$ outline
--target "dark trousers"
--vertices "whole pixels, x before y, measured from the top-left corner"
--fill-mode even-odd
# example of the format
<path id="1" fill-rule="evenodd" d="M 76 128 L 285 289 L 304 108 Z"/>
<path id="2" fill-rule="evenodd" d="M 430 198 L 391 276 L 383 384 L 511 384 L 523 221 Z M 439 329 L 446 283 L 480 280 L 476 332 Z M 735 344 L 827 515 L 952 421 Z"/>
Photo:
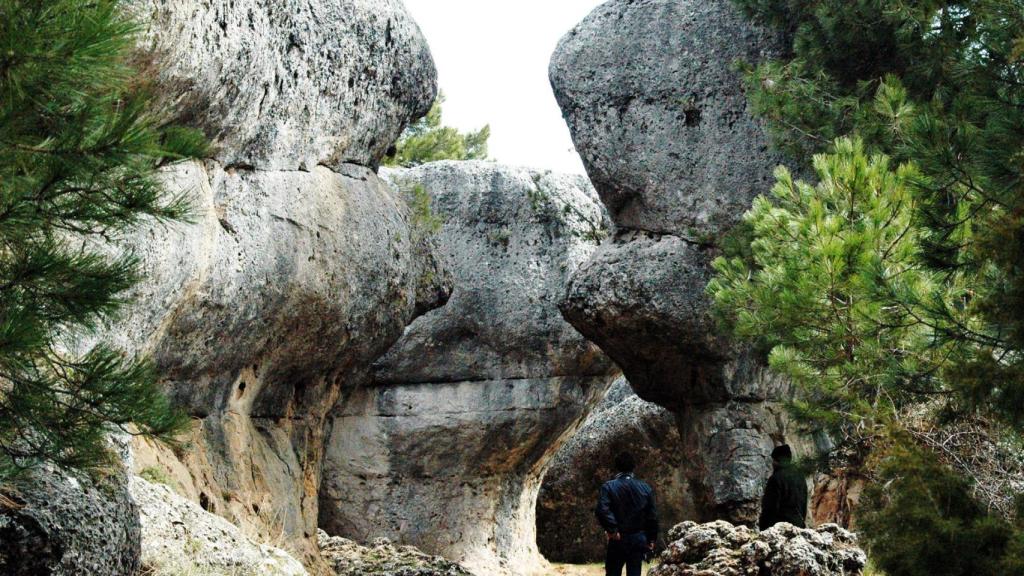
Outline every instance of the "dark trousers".
<path id="1" fill-rule="evenodd" d="M 645 534 L 622 535 L 621 540 L 608 542 L 605 565 L 606 571 L 606 576 L 622 576 L 622 568 L 626 567 L 626 576 L 641 576 L 643 561 L 645 557 L 647 543 Z"/>

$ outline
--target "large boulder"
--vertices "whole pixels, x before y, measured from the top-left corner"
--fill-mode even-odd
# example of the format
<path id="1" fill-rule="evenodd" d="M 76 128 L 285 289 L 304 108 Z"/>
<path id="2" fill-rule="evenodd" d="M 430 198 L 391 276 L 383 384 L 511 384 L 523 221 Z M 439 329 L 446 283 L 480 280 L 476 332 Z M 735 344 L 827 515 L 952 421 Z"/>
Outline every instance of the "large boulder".
<path id="1" fill-rule="evenodd" d="M 185 121 L 201 126 L 218 144 L 217 160 L 227 165 L 256 167 L 269 170 L 312 170 L 320 164 L 337 170 L 344 162 L 374 167 L 409 122 L 427 113 L 436 93 L 436 72 L 427 44 L 400 0 L 316 0 L 301 2 L 289 0 L 203 0 L 168 2 L 161 0 L 130 0 L 130 5 L 146 28 L 143 57 L 151 61 L 161 88 Z"/>
<path id="2" fill-rule="evenodd" d="M 0 574 L 11 576 L 122 576 L 136 573 L 140 566 L 141 538 L 139 512 L 128 491 L 128 474 L 118 461 L 109 468 L 90 475 L 66 471 L 47 465 L 31 470 L 15 484 L 6 486 L 0 496 Z"/>
<path id="3" fill-rule="evenodd" d="M 674 415 L 663 407 L 643 401 L 635 395 L 625 379 L 621 378 L 614 383 L 601 403 L 586 419 L 580 428 L 557 453 L 543 480 L 537 504 L 537 538 L 539 549 L 548 560 L 576 564 L 602 561 L 605 553 L 606 539 L 594 515 L 596 500 L 601 484 L 614 476 L 613 458 L 620 452 L 629 451 L 636 456 L 638 463 L 637 476 L 651 484 L 655 491 L 659 520 L 662 526 L 671 526 L 697 515 L 684 471 L 689 457 L 684 453 Z"/>
<path id="4" fill-rule="evenodd" d="M 757 62 L 780 54 L 783 43 L 776 34 L 751 24 L 729 0 L 612 0 L 601 5 L 562 39 L 549 65 L 551 82 L 587 171 L 617 225 L 624 228 L 674 234 L 698 243 L 714 237 L 737 221 L 756 194 L 766 191 L 781 157 L 769 151 L 769 140 L 762 123 L 750 115 L 736 61 Z"/>
<path id="5" fill-rule="evenodd" d="M 782 38 L 747 21 L 729 0 L 613 0 L 600 6 L 561 41 L 551 61 L 550 74 L 554 91 L 589 174 L 619 231 L 570 280 L 560 309 L 571 324 L 602 348 L 621 368 L 639 396 L 676 412 L 682 443 L 692 458 L 685 469 L 702 519 L 722 517 L 748 523 L 756 519 L 760 491 L 771 470 L 768 455 L 773 444 L 785 440 L 785 423 L 774 403 L 785 395 L 786 384 L 770 373 L 756 352 L 730 341 L 716 326 L 705 290 L 721 240 L 739 220 L 755 195 L 768 191 L 775 166 L 784 159 L 770 150 L 765 127 L 750 114 L 736 60 L 756 63 L 781 53 Z"/>
<path id="6" fill-rule="evenodd" d="M 479 574 L 527 573 L 543 564 L 535 545 L 535 500 L 545 466 L 563 439 L 603 393 L 617 371 L 608 359 L 563 321 L 556 308 L 566 279 L 594 250 L 607 220 L 586 178 L 542 173 L 483 162 L 441 162 L 387 175 L 399 187 L 431 198 L 423 220 L 442 219 L 437 235 L 443 266 L 452 270 L 456 287 L 447 305 L 418 318 L 377 364 L 373 384 L 358 391 L 334 413 L 325 464 L 320 519 L 325 531 L 364 542 L 382 536 L 457 560 Z"/>
<path id="7" fill-rule="evenodd" d="M 659 564 L 650 572 L 651 576 L 745 576 L 767 574 L 774 576 L 859 576 L 866 564 L 866 555 L 858 546 L 856 535 L 833 524 L 823 525 L 814 530 L 797 528 L 785 522 L 761 532 L 742 526 L 734 526 L 721 520 L 707 524 L 685 522 L 673 528 L 668 535 L 672 542 L 661 555 Z"/>

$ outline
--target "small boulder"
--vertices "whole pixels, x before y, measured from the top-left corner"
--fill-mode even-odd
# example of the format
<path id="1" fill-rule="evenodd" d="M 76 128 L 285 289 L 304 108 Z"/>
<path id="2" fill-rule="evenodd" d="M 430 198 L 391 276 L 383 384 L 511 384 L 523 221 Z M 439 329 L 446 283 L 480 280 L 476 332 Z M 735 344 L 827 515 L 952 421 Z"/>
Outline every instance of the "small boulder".
<path id="1" fill-rule="evenodd" d="M 678 525 L 668 532 L 672 542 L 660 558 L 660 564 L 650 572 L 650 576 L 757 576 L 765 573 L 774 576 L 860 576 L 867 561 L 865 553 L 858 547 L 856 535 L 834 524 L 826 524 L 814 529 L 802 529 L 787 523 L 778 524 L 762 532 L 743 526 L 735 526 L 722 520 L 700 525 L 689 521 Z"/>
<path id="2" fill-rule="evenodd" d="M 338 576 L 473 576 L 464 567 L 440 557 L 428 555 L 411 546 L 396 546 L 385 538 L 378 538 L 369 546 L 363 546 L 351 540 L 335 536 L 331 536 L 321 530 L 317 534 L 322 555 Z"/>
<path id="3" fill-rule="evenodd" d="M 128 492 L 125 472 L 118 464 L 110 470 L 89 475 L 69 472 L 49 465 L 44 465 L 27 473 L 16 488 L 5 487 L 0 503 L 0 573 L 9 576 L 123 576 L 137 573 L 140 557 L 140 525 L 138 511 Z"/>

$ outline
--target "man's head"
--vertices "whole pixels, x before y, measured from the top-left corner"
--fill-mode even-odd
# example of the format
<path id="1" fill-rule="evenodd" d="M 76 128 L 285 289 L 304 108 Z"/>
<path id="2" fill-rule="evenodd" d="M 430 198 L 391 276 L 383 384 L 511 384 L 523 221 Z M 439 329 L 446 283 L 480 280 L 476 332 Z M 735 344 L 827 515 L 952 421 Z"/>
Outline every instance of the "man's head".
<path id="1" fill-rule="evenodd" d="M 785 444 L 775 447 L 771 454 L 771 456 L 774 464 L 781 464 L 791 462 L 793 457 L 792 451 L 789 445 Z"/>
<path id="2" fill-rule="evenodd" d="M 620 452 L 615 458 L 614 463 L 617 472 L 624 473 L 629 473 L 634 471 L 636 466 L 635 460 L 632 454 L 628 452 Z"/>

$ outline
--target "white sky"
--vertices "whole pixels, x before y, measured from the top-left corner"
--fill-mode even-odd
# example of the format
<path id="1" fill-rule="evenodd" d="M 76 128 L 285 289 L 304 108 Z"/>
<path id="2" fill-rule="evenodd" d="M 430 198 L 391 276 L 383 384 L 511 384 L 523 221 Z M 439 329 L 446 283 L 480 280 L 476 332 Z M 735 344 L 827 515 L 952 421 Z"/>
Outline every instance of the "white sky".
<path id="1" fill-rule="evenodd" d="M 438 69 L 440 89 L 445 93 L 444 123 L 464 130 L 475 129 L 490 123 L 489 156 L 503 163 L 564 172 L 583 173 L 583 168 L 550 87 L 547 74 L 549 59 L 559 39 L 604 0 L 405 0 L 406 5 L 420 26 L 429 43 Z"/>

